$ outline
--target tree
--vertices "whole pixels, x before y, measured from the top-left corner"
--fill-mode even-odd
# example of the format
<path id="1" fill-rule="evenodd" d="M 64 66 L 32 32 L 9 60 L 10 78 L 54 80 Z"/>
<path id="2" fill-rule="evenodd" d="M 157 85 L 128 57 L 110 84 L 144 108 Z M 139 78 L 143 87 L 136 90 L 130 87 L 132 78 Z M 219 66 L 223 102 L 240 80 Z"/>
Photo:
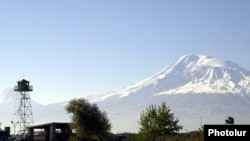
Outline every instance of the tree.
<path id="1" fill-rule="evenodd" d="M 144 110 L 141 114 L 140 120 L 139 125 L 140 123 L 140 128 L 139 135 L 142 140 L 150 140 L 154 141 L 159 137 L 164 136 L 175 133 L 182 129 L 182 126 L 178 125 L 179 120 L 176 118 L 175 118 L 173 112 L 172 114 L 170 109 L 166 104 L 166 102 L 162 102 L 160 106 L 157 107 L 156 105 L 149 105 L 149 106 L 144 113 Z"/>
<path id="2" fill-rule="evenodd" d="M 72 99 L 65 108 L 68 113 L 68 114 L 72 114 L 72 128 L 76 130 L 76 134 L 80 137 L 87 137 L 97 139 L 103 141 L 105 137 L 109 135 L 111 127 L 111 125 L 107 116 L 106 112 L 104 112 L 100 111 L 97 105 L 89 103 L 88 101 L 82 98 L 78 99 Z"/>

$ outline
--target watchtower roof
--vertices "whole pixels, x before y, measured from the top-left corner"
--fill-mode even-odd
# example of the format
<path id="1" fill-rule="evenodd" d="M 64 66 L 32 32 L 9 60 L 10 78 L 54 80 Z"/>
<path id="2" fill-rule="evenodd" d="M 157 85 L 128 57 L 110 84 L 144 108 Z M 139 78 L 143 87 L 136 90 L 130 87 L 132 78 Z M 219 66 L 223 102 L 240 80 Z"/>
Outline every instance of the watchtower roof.
<path id="1" fill-rule="evenodd" d="M 29 83 L 29 81 L 24 79 L 17 81 L 20 83 Z"/>

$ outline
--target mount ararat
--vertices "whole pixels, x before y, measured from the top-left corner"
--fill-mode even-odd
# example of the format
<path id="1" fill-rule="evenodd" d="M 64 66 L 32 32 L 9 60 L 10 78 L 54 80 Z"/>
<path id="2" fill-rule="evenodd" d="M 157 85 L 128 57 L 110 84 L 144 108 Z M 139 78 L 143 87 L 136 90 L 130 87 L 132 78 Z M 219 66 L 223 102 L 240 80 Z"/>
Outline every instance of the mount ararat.
<path id="1" fill-rule="evenodd" d="M 159 104 L 164 100 L 176 117 L 179 119 L 179 124 L 183 126 L 185 131 L 191 131 L 196 130 L 204 124 L 225 124 L 225 120 L 229 115 L 235 118 L 235 124 L 250 124 L 250 72 L 231 61 L 225 61 L 204 55 L 185 55 L 175 61 L 174 63 L 163 69 L 158 73 L 135 84 L 100 95 L 95 95 L 88 97 L 83 97 L 91 102 L 97 104 L 101 110 L 106 111 L 109 118 L 112 124 L 112 132 L 138 132 L 139 126 L 140 113 L 144 110 L 151 104 Z M 70 115 L 67 114 L 64 108 L 68 101 L 54 104 L 44 105 L 32 101 L 33 114 L 34 118 L 34 123 L 38 124 L 50 122 L 70 122 Z M 11 117 L 13 117 L 15 106 L 15 98 L 17 94 L 13 89 L 6 89 L 0 97 L 0 112 L 6 114 L 1 114 L 0 121 L 4 126 L 10 126 Z"/>

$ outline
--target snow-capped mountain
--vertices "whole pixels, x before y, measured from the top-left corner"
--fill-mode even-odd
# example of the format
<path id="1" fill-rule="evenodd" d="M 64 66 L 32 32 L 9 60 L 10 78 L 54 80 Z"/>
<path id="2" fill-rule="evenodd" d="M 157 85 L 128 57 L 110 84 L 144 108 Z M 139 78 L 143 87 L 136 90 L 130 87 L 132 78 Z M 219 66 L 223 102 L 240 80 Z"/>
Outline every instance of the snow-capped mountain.
<path id="1" fill-rule="evenodd" d="M 187 55 L 178 59 L 172 64 L 154 75 L 132 85 L 106 93 L 99 95 L 95 95 L 85 98 L 91 102 L 97 103 L 101 110 L 106 111 L 111 121 L 113 132 L 137 132 L 139 128 L 138 122 L 140 118 L 140 113 L 144 110 L 151 104 L 159 105 L 162 101 L 166 101 L 171 110 L 180 121 L 180 124 L 183 125 L 184 129 L 189 131 L 196 130 L 203 124 L 224 124 L 224 121 L 227 116 L 231 116 L 235 118 L 235 124 L 250 124 L 250 72 L 231 61 L 225 61 L 204 55 Z M 33 107 L 35 124 L 56 121 L 70 121 L 70 117 L 66 112 L 64 107 L 67 102 L 62 103 L 57 103 L 49 105 L 38 105 Z M 14 99 L 16 99 L 11 96 L 3 93 L 0 97 L 0 106 L 8 103 Z M 0 108 L 1 112 L 7 109 L 2 108 Z M 1 116 L 0 121 L 2 122 L 3 116 Z"/>
<path id="2" fill-rule="evenodd" d="M 18 95 L 16 95 L 16 93 L 12 90 L 14 89 L 5 89 L 1 95 L 0 96 L 0 103 L 3 103 L 1 104 L 6 103 L 13 103 L 13 105 L 16 100 Z"/>
<path id="3" fill-rule="evenodd" d="M 238 123 L 250 123 L 250 111 L 248 107 L 250 106 L 250 71 L 247 70 L 239 66 L 235 63 L 229 60 L 225 61 L 204 55 L 187 55 L 180 58 L 172 64 L 151 77 L 145 79 L 130 86 L 119 89 L 105 94 L 88 97 L 89 101 L 98 103 L 103 109 L 107 111 L 113 120 L 116 130 L 120 131 L 124 131 L 124 128 L 131 129 L 136 132 L 138 129 L 138 122 L 140 117 L 140 113 L 150 104 L 159 104 L 163 101 L 167 102 L 171 109 L 177 116 L 180 120 L 180 123 L 184 126 L 186 130 L 197 130 L 202 124 L 209 123 L 224 123 L 224 118 L 230 115 L 235 117 Z"/>
<path id="4" fill-rule="evenodd" d="M 182 94 L 189 93 L 204 93 L 225 94 L 232 93 L 230 94 L 250 95 L 250 71 L 244 69 L 231 61 L 224 61 L 213 58 L 208 56 L 202 55 L 186 55 L 177 60 L 177 61 L 168 67 L 164 69 L 155 75 L 144 80 L 136 83 L 133 85 L 102 95 L 103 96 L 97 95 L 88 98 L 93 102 L 103 101 L 109 97 L 116 95 L 120 97 L 124 97 L 146 88 L 150 89 L 150 92 L 154 95 Z"/>

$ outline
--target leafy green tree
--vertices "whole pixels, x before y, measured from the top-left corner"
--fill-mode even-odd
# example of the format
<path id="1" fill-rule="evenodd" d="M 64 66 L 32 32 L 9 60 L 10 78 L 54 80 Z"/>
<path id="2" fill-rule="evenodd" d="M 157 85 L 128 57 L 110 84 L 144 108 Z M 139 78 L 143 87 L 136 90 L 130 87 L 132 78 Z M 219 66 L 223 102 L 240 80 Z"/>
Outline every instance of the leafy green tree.
<path id="1" fill-rule="evenodd" d="M 72 128 L 76 130 L 76 134 L 80 137 L 86 137 L 100 140 L 101 141 L 105 140 L 106 137 L 110 134 L 111 126 L 111 125 L 107 116 L 106 112 L 104 112 L 100 111 L 97 105 L 89 103 L 88 101 L 82 98 L 78 99 L 72 99 L 65 108 L 68 113 L 68 114 L 72 114 Z"/>
<path id="2" fill-rule="evenodd" d="M 139 135 L 141 139 L 141 140 L 154 141 L 159 137 L 173 134 L 177 132 L 183 128 L 182 126 L 178 125 L 179 120 L 176 118 L 175 118 L 173 112 L 172 114 L 170 109 L 166 104 L 166 102 L 162 102 L 158 107 L 155 105 L 149 105 L 149 107 L 145 109 L 147 110 L 141 113 L 140 122 L 139 121 L 140 126 Z"/>

